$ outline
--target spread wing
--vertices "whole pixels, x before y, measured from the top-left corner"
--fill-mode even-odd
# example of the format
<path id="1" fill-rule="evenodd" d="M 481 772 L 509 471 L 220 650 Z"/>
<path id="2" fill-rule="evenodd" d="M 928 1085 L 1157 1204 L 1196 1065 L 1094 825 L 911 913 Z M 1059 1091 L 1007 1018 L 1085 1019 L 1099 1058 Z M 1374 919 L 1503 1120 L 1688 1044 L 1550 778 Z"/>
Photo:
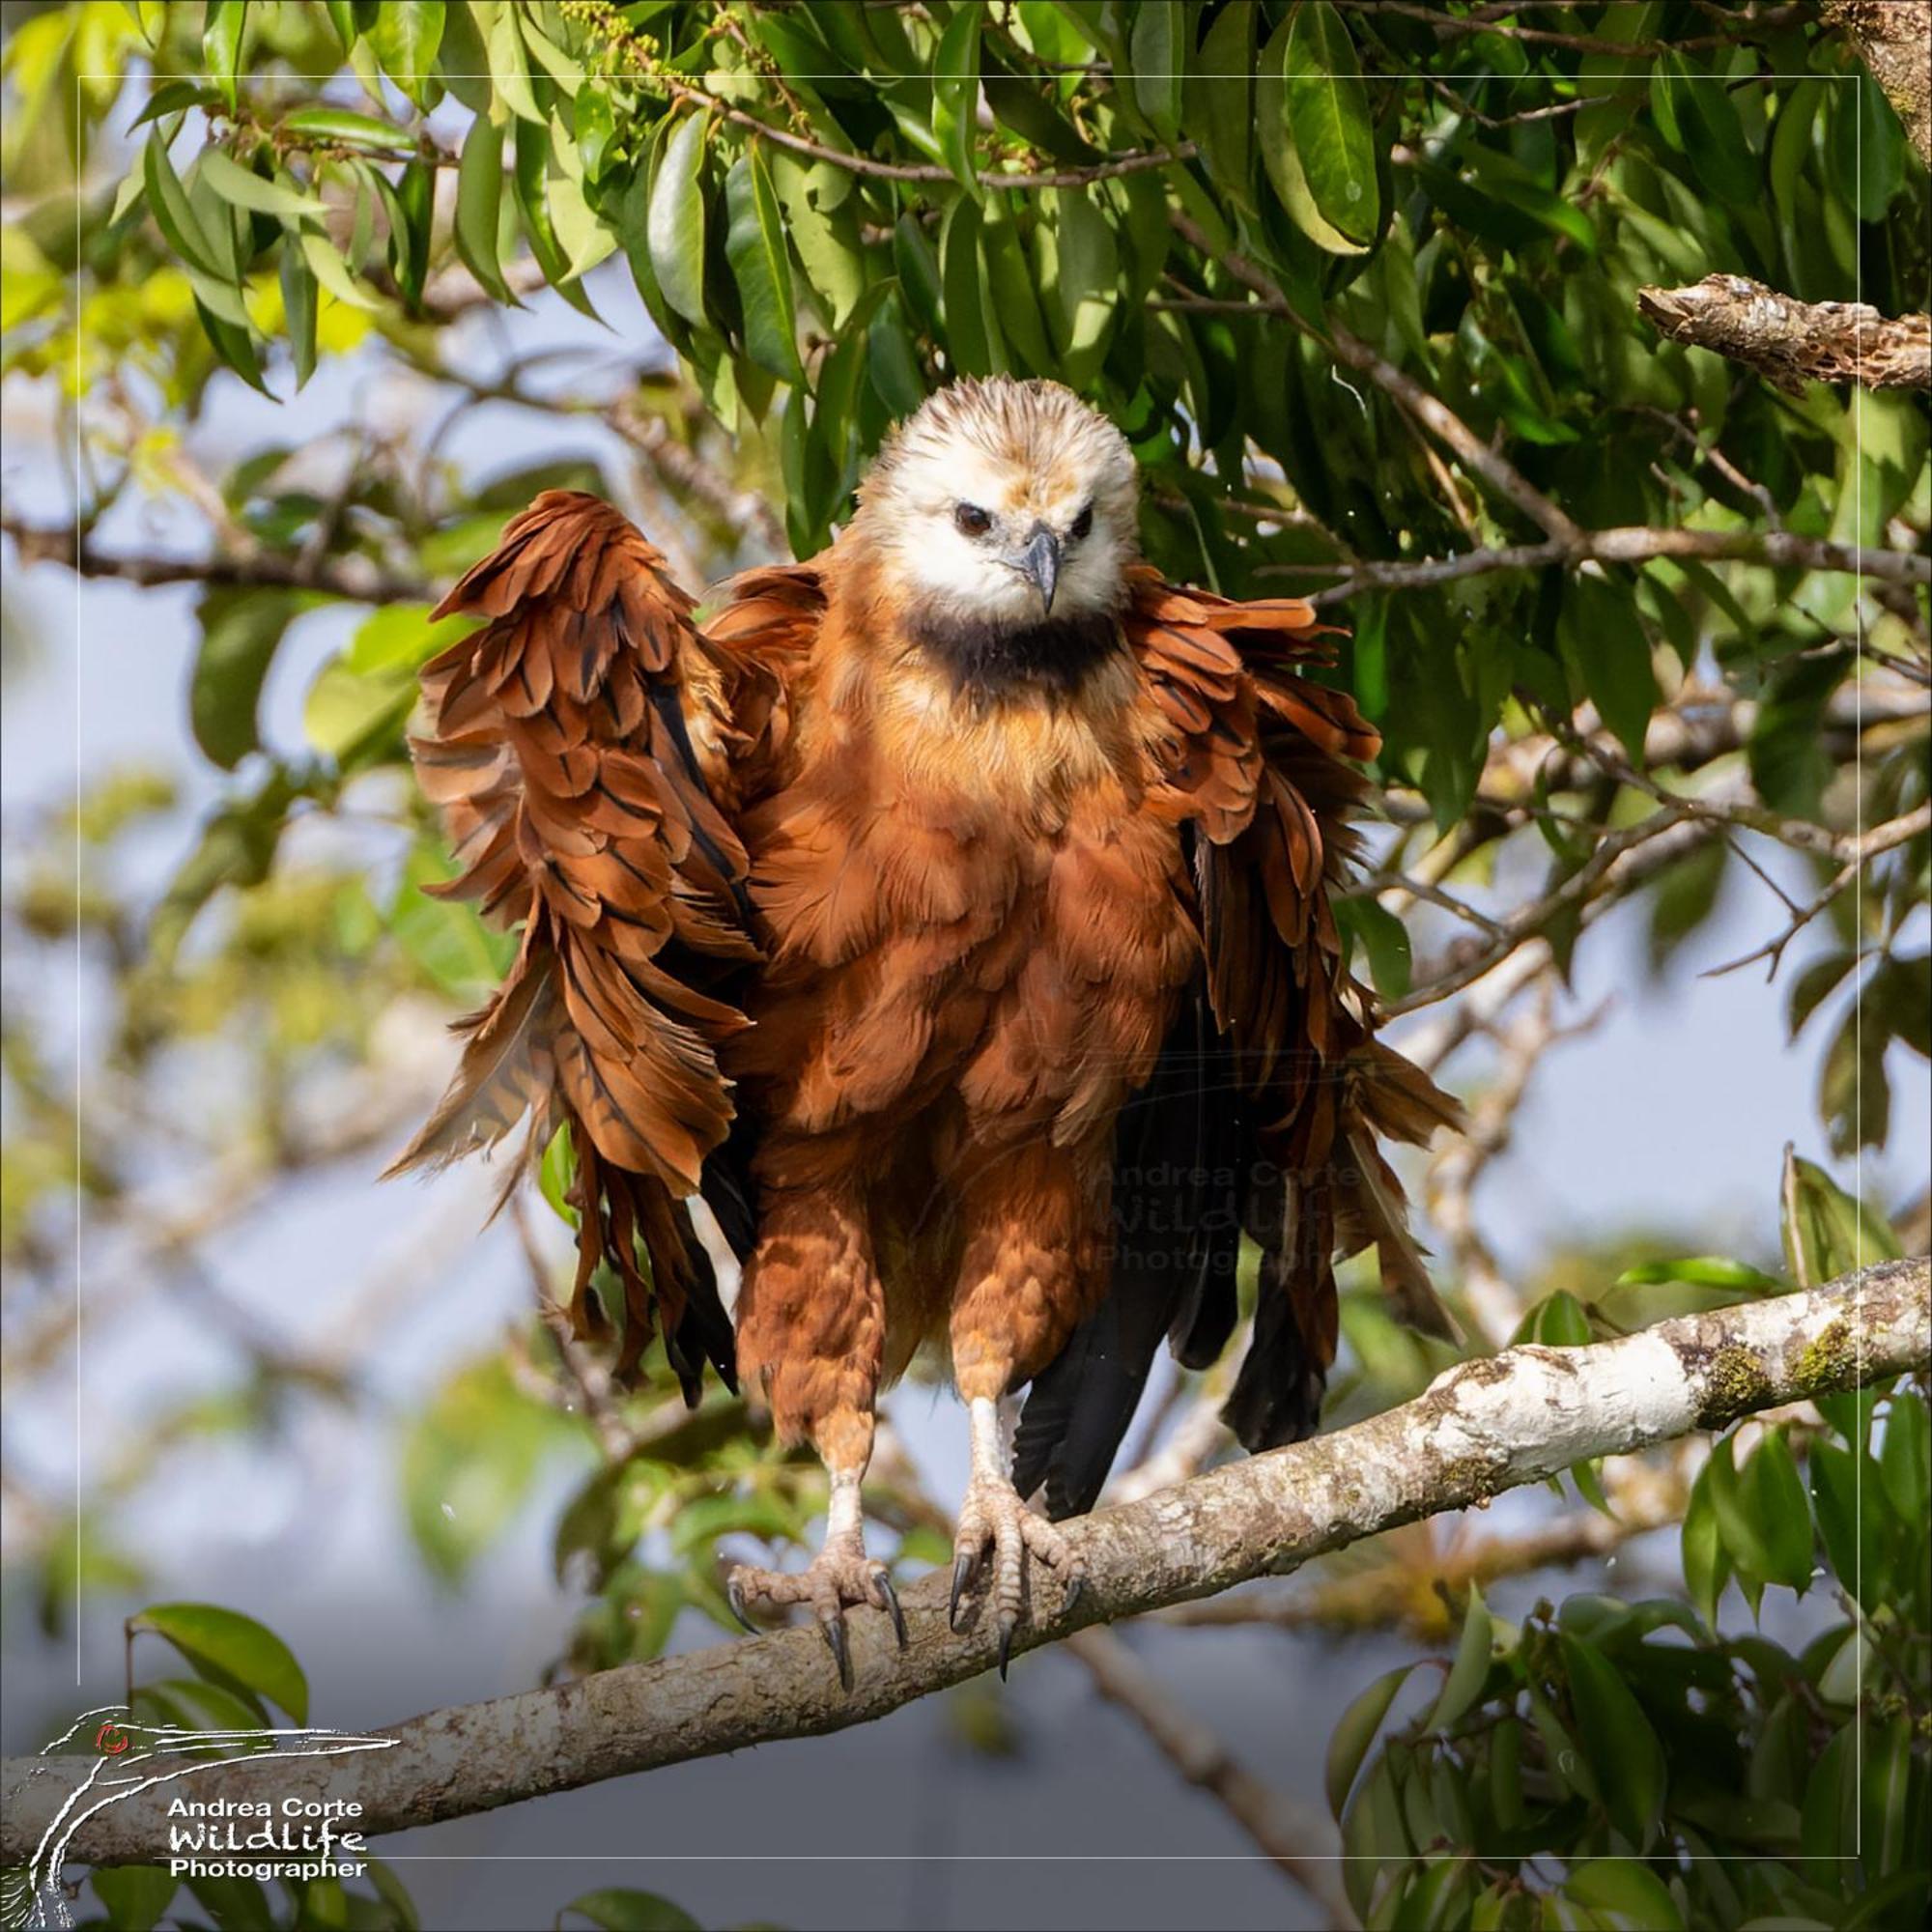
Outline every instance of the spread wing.
<path id="1" fill-rule="evenodd" d="M 731 1329 L 684 1205 L 733 1120 L 717 1047 L 746 1023 L 733 999 L 733 979 L 759 956 L 751 930 L 744 850 L 701 772 L 691 723 L 712 746 L 739 748 L 777 715 L 775 685 L 761 666 L 706 639 L 692 623 L 692 600 L 667 577 L 661 554 L 611 505 L 578 493 L 547 492 L 507 526 L 497 551 L 464 576 L 435 614 L 470 613 L 485 622 L 423 668 L 430 733 L 412 743 L 422 789 L 442 810 L 463 872 L 439 893 L 476 901 L 486 919 L 524 930 L 515 965 L 490 1004 L 458 1024 L 468 1042 L 450 1091 L 390 1172 L 434 1167 L 497 1144 L 526 1118 L 529 1131 L 509 1184 L 565 1124 L 574 1153 L 580 1260 L 572 1309 L 580 1334 L 598 1335 L 606 1321 L 591 1286 L 604 1262 L 622 1283 L 626 1318 L 617 1373 L 631 1375 L 656 1324 L 692 1400 L 705 1356 L 732 1379 Z"/>
<path id="2" fill-rule="evenodd" d="M 1224 1414 L 1247 1448 L 1273 1447 L 1312 1432 L 1338 1335 L 1335 1258 L 1375 1246 L 1385 1290 L 1406 1321 L 1435 1334 L 1454 1332 L 1407 1229 L 1404 1195 L 1378 1143 L 1421 1143 L 1459 1116 L 1454 1100 L 1376 1037 L 1371 997 L 1348 975 L 1330 901 L 1358 847 L 1348 822 L 1368 787 L 1351 761 L 1374 757 L 1380 741 L 1348 696 L 1296 674 L 1328 656 L 1310 607 L 1294 599 L 1240 603 L 1170 585 L 1140 570 L 1126 625 L 1160 725 L 1162 782 L 1149 806 L 1182 820 L 1203 963 L 1146 1088 L 1122 1113 L 1116 1149 L 1114 1269 L 1108 1299 L 1031 1389 L 1016 1443 L 1016 1480 L 1023 1494 L 1041 1483 L 1056 1516 L 1083 1512 L 1096 1497 L 1164 1336 L 1185 1367 L 1203 1368 L 1218 1356 L 1236 1323 L 1236 1269 L 1243 1232 L 1261 1251 L 1254 1334 Z"/>

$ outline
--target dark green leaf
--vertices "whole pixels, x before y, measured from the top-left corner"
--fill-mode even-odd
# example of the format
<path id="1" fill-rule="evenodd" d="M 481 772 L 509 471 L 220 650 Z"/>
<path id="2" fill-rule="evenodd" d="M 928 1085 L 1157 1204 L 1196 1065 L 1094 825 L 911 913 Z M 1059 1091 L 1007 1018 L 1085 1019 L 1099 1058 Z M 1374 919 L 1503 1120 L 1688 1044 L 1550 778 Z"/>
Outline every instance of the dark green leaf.
<path id="1" fill-rule="evenodd" d="M 1406 996 L 1411 984 L 1412 955 L 1408 931 L 1402 919 L 1366 895 L 1341 900 L 1334 906 L 1338 922 L 1361 943 L 1378 993 L 1385 1000 L 1398 1000 Z"/>
<path id="2" fill-rule="evenodd" d="M 315 368 L 319 298 L 317 281 L 295 238 L 286 238 L 280 251 L 278 268 L 285 320 L 298 389 L 304 385 Z"/>
<path id="3" fill-rule="evenodd" d="M 1580 572 L 1566 580 L 1558 624 L 1558 641 L 1571 673 L 1639 770 L 1644 766 L 1644 737 L 1659 696 L 1649 647 L 1628 584 Z"/>
<path id="4" fill-rule="evenodd" d="M 705 327 L 704 270 L 706 244 L 706 207 L 702 178 L 709 115 L 692 112 L 679 121 L 666 145 L 650 192 L 647 225 L 650 261 L 665 300 L 680 316 L 696 327 Z"/>
<path id="5" fill-rule="evenodd" d="M 1264 97 L 1259 102 L 1264 157 L 1287 211 L 1313 242 L 1331 252 L 1356 252 L 1373 242 L 1380 216 L 1373 124 L 1351 40 L 1336 9 L 1324 0 L 1307 0 L 1294 8 L 1264 56 Z M 1281 83 L 1277 116 L 1271 55 L 1278 59 Z"/>
<path id="6" fill-rule="evenodd" d="M 474 119 L 465 141 L 459 167 L 454 233 L 458 254 L 480 284 L 499 302 L 512 306 L 515 300 L 501 275 L 499 231 L 503 179 L 501 128 L 481 114 Z"/>
<path id="7" fill-rule="evenodd" d="M 1171 143 L 1179 137 L 1184 72 L 1186 67 L 1184 35 L 1190 23 L 1191 9 L 1170 5 L 1143 5 L 1135 10 L 1129 39 L 1132 92 L 1136 106 L 1160 137 Z"/>
<path id="8" fill-rule="evenodd" d="M 1591 1925 L 1605 1932 L 1684 1932 L 1684 1919 L 1664 1884 L 1649 1867 L 1634 1859 L 1596 1859 L 1576 1866 L 1563 1886 L 1563 1895 L 1592 1912 Z"/>
<path id="9" fill-rule="evenodd" d="M 213 589 L 204 596 L 197 611 L 203 633 L 190 686 L 190 718 L 195 740 L 212 762 L 232 770 L 245 754 L 259 748 L 257 710 L 262 688 L 288 623 L 314 600 L 302 593 L 285 589 Z"/>
<path id="10" fill-rule="evenodd" d="M 559 1923 L 577 1914 L 604 1932 L 700 1932 L 698 1922 L 678 1907 L 658 1895 L 629 1889 L 606 1889 L 582 1894 L 564 1907 Z"/>
<path id="11" fill-rule="evenodd" d="M 932 72 L 933 131 L 947 166 L 971 195 L 979 194 L 976 150 L 981 0 L 958 0 L 935 48 Z"/>
<path id="12" fill-rule="evenodd" d="M 1634 1845 L 1644 1846 L 1662 1808 L 1666 1777 L 1662 1747 L 1637 1701 L 1615 1667 L 1591 1643 L 1565 1634 L 1559 1635 L 1580 1742 L 1602 1799 L 1618 1830 Z"/>
<path id="13" fill-rule="evenodd" d="M 780 379 L 796 384 L 804 380 L 797 348 L 791 265 L 779 203 L 758 147 L 754 145 L 729 170 L 724 186 L 727 216 L 726 253 L 740 296 L 746 350 L 755 362 Z"/>
<path id="14" fill-rule="evenodd" d="M 1831 94 L 1831 147 L 1833 180 L 1846 192 L 1861 221 L 1881 221 L 1905 181 L 1906 142 L 1899 119 L 1883 92 L 1867 72 L 1854 66 Z"/>
<path id="15" fill-rule="evenodd" d="M 93 1889 L 106 1912 L 114 1932 L 151 1932 L 167 1909 L 178 1889 L 179 1881 L 159 1865 L 125 1865 L 116 1867 L 96 1867 L 90 1876 Z"/>
<path id="16" fill-rule="evenodd" d="M 1381 1675 L 1347 1708 L 1331 1735 L 1326 1756 L 1325 1786 L 1331 1813 L 1340 1820 L 1358 1773 L 1398 1691 L 1416 1666 L 1408 1663 Z"/>
<path id="17" fill-rule="evenodd" d="M 1718 1602 L 1731 1574 L 1731 1562 L 1724 1544 L 1711 1492 L 1710 1464 L 1705 1465 L 1692 1488 L 1681 1530 L 1681 1556 L 1687 1590 L 1705 1625 L 1715 1628 Z"/>
<path id="18" fill-rule="evenodd" d="M 1472 1583 L 1456 1659 L 1446 1676 L 1440 1693 L 1425 1723 L 1428 1730 L 1439 1732 L 1451 1729 L 1475 1703 L 1490 1675 L 1494 1622 L 1478 1587 Z"/>
<path id="19" fill-rule="evenodd" d="M 961 198 L 949 210 L 941 235 L 940 255 L 947 354 L 955 374 L 983 377 L 1005 370 L 1006 362 L 1004 348 L 985 298 L 985 284 L 980 244 L 982 225 L 980 208 L 973 200 Z"/>

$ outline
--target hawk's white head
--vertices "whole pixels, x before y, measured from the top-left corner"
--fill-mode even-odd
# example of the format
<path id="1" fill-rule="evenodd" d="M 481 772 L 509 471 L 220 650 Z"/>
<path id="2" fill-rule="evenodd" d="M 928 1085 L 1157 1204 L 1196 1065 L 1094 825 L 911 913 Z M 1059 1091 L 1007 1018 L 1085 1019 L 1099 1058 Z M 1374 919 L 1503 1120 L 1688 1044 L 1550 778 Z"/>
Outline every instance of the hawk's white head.
<path id="1" fill-rule="evenodd" d="M 1114 621 L 1127 600 L 1126 567 L 1135 560 L 1136 467 L 1126 440 L 1108 419 L 1054 382 L 995 379 L 961 381 L 936 393 L 894 434 L 863 485 L 855 533 L 862 533 L 886 591 L 914 636 L 977 677 L 999 665 L 1009 675 L 1068 686 L 1116 634 Z"/>

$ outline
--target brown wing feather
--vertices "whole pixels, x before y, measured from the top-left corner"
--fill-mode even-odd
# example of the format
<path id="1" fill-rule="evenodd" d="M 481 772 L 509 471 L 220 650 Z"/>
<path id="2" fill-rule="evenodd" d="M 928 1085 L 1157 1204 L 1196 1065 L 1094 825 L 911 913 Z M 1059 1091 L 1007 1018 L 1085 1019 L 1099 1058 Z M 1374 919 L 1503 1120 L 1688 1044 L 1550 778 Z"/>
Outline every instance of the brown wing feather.
<path id="1" fill-rule="evenodd" d="M 463 577 L 436 615 L 471 614 L 487 621 L 435 659 L 421 673 L 431 730 L 412 742 L 424 793 L 441 808 L 463 872 L 437 892 L 474 902 L 499 924 L 524 923 L 524 941 L 515 968 L 481 1013 L 460 1023 L 469 1039 L 449 1094 L 390 1172 L 437 1165 L 497 1144 L 527 1114 L 540 1151 L 556 1123 L 571 1126 L 578 1170 L 573 1198 L 582 1219 L 575 1316 L 583 1333 L 602 1321 L 588 1293 L 598 1261 L 608 1261 L 625 1284 L 627 1321 L 621 1369 L 633 1369 L 656 1321 L 690 1392 L 696 1389 L 694 1351 L 677 1343 L 693 1293 L 711 1293 L 691 1338 L 730 1377 L 729 1331 L 712 1292 L 702 1288 L 679 1202 L 697 1191 L 705 1158 L 722 1144 L 733 1115 L 716 1049 L 746 1023 L 732 996 L 732 974 L 760 952 L 749 930 L 743 844 L 708 787 L 694 749 L 691 721 L 724 751 L 717 769 L 728 791 L 729 754 L 750 741 L 739 715 L 752 712 L 762 729 L 781 708 L 772 675 L 742 651 L 717 646 L 695 628 L 692 600 L 666 576 L 662 555 L 611 506 L 578 493 L 547 492 L 507 526 L 498 549 Z"/>
<path id="2" fill-rule="evenodd" d="M 1200 826 L 1195 870 L 1205 980 L 1212 1014 L 1233 1049 L 1261 1172 L 1280 1172 L 1283 1184 L 1252 1189 L 1245 1219 L 1264 1257 L 1255 1342 L 1230 1405 L 1230 1418 L 1253 1447 L 1308 1431 L 1336 1342 L 1335 1256 L 1376 1246 L 1385 1289 L 1404 1320 L 1437 1335 L 1455 1333 L 1408 1232 L 1403 1193 L 1378 1146 L 1379 1138 L 1418 1143 L 1460 1118 L 1456 1102 L 1376 1037 L 1372 996 L 1348 974 L 1329 899 L 1358 849 L 1348 822 L 1368 789 L 1349 761 L 1374 757 L 1380 739 L 1348 695 L 1296 673 L 1333 659 L 1311 606 L 1294 599 L 1237 603 L 1196 589 L 1179 590 L 1138 571 L 1127 627 L 1165 733 L 1159 746 L 1162 808 Z"/>

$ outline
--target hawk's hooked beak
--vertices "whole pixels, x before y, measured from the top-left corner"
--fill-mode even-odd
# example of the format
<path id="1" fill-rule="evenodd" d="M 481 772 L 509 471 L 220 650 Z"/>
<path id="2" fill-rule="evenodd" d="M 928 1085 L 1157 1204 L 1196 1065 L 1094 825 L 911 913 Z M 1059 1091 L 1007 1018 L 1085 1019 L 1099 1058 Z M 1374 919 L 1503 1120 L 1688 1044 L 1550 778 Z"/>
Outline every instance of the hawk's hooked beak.
<path id="1" fill-rule="evenodd" d="M 1019 567 L 1024 575 L 1037 585 L 1041 595 L 1044 610 L 1050 612 L 1054 600 L 1062 560 L 1062 550 L 1058 538 L 1042 524 L 1036 524 L 1023 552 Z"/>

